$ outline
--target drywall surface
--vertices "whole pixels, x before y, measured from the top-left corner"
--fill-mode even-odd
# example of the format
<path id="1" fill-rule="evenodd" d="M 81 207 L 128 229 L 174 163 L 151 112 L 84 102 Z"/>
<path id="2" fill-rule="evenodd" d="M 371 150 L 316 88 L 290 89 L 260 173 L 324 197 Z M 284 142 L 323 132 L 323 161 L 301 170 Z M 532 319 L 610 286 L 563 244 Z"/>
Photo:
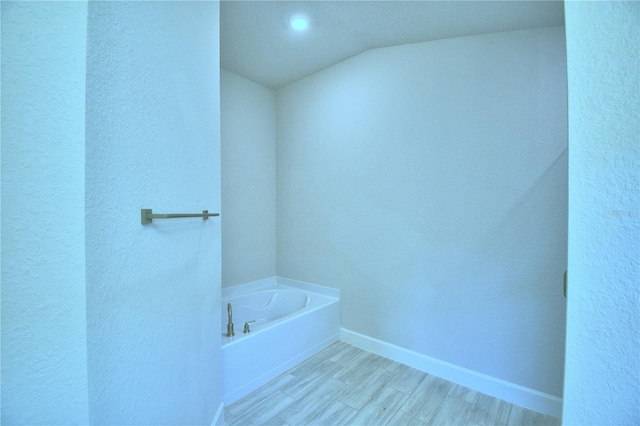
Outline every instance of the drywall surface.
<path id="1" fill-rule="evenodd" d="M 222 180 L 222 207 L 225 213 L 222 219 L 222 287 L 250 282 L 276 275 L 276 127 L 275 92 L 227 71 L 221 70 L 221 144 Z"/>
<path id="2" fill-rule="evenodd" d="M 221 401 L 220 308 L 220 218 L 155 220 L 144 227 L 140 222 L 140 208 L 152 208 L 155 213 L 196 213 L 206 209 L 217 212 L 220 207 L 219 120 L 219 6 L 217 2 L 90 2 L 88 15 L 86 154 L 86 215 L 89 411 L 91 424 L 211 424 Z"/>
<path id="3" fill-rule="evenodd" d="M 88 420 L 85 271 L 84 189 L 85 148 L 84 143 L 85 95 L 85 59 L 87 4 L 82 2 L 3 2 L 2 7 L 2 280 L 2 424 L 87 424 Z"/>
<path id="4" fill-rule="evenodd" d="M 564 423 L 570 425 L 601 424 L 640 424 L 640 125 L 638 113 L 640 109 L 640 2 L 566 2 L 569 99 L 569 275 L 564 413 Z"/>
<path id="5" fill-rule="evenodd" d="M 371 50 L 277 91 L 277 275 L 341 289 L 342 327 L 419 353 L 551 395 L 562 395 L 565 318 L 562 279 L 566 264 L 567 174 L 566 52 L 563 27 L 556 27 L 444 40 Z"/>

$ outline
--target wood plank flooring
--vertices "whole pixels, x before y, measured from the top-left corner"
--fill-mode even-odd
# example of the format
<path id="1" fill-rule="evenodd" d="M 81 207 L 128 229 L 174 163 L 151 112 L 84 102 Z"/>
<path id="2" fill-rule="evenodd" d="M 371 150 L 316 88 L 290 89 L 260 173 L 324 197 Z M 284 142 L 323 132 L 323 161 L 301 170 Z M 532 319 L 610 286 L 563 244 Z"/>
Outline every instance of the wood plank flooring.
<path id="1" fill-rule="evenodd" d="M 351 346 L 343 342 L 338 342 L 273 380 L 245 397 L 225 408 L 225 418 L 227 426 L 268 425 L 286 425 L 290 426 L 307 425 L 327 426 L 352 425 L 356 426 L 391 425 L 454 425 L 561 425 L 560 419 L 535 412 L 480 393 Z"/>

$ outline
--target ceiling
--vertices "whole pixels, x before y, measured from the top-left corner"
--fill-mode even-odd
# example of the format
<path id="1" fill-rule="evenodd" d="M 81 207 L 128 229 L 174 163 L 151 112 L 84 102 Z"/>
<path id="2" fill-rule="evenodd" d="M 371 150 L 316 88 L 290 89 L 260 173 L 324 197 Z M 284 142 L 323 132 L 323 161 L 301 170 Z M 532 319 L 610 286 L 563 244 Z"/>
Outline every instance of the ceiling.
<path id="1" fill-rule="evenodd" d="M 414 1 L 283 1 L 269 0 L 257 1 L 223 0 L 220 7 L 221 23 L 221 67 L 227 70 L 272 89 L 280 88 L 369 49 L 448 38 L 539 27 L 564 25 L 564 6 L 562 1 L 434 1 L 430 0 Z M 289 19 L 296 14 L 305 14 L 310 20 L 309 28 L 302 32 L 296 32 L 289 28 Z"/>

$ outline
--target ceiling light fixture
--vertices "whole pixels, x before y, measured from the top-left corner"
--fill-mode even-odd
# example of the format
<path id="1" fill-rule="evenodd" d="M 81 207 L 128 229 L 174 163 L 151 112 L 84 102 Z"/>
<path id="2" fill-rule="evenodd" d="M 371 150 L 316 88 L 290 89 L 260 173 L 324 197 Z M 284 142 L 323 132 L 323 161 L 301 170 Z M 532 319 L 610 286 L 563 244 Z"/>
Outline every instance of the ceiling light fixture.
<path id="1" fill-rule="evenodd" d="M 304 16 L 300 15 L 296 15 L 292 17 L 291 18 L 289 22 L 291 27 L 292 28 L 297 31 L 302 31 L 308 28 L 309 23 L 308 19 Z"/>

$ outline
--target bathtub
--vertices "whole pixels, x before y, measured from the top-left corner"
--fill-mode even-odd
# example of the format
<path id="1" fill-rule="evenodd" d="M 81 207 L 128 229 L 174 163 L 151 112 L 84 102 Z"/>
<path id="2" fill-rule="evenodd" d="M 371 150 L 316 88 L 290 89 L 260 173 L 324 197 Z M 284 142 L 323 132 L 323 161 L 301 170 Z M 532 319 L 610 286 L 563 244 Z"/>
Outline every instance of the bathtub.
<path id="1" fill-rule="evenodd" d="M 222 382 L 223 404 L 229 405 L 291 368 L 327 347 L 338 340 L 340 335 L 339 291 L 334 289 L 282 278 L 276 277 L 222 289 Z M 226 337 L 228 320 L 227 306 L 230 302 L 232 309 L 235 336 Z M 250 333 L 243 333 L 245 322 L 249 322 Z"/>

